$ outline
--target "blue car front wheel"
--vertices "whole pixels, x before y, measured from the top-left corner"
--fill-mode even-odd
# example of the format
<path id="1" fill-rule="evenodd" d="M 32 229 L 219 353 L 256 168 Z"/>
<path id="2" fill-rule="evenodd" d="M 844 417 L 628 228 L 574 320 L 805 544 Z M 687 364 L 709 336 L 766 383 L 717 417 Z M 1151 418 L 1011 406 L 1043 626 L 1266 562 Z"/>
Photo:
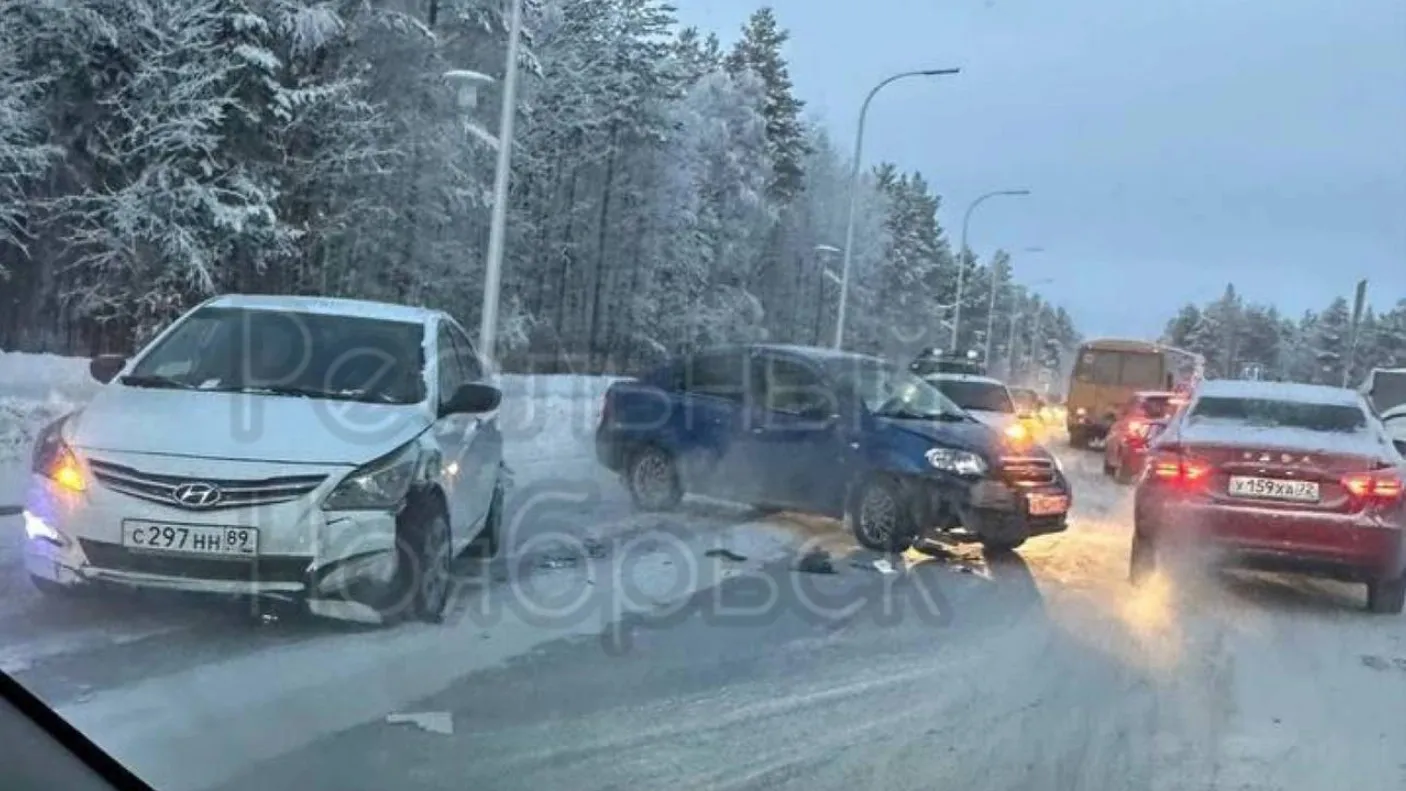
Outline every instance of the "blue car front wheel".
<path id="1" fill-rule="evenodd" d="M 897 482 L 881 477 L 874 477 L 861 484 L 855 492 L 848 510 L 851 529 L 858 543 L 870 550 L 881 552 L 902 552 L 911 546 L 915 533 L 910 505 Z"/>
<path id="2" fill-rule="evenodd" d="M 626 482 L 636 507 L 645 511 L 655 511 L 670 510 L 678 505 L 683 495 L 683 489 L 675 460 L 672 455 L 657 447 L 645 446 L 633 454 L 626 473 Z"/>

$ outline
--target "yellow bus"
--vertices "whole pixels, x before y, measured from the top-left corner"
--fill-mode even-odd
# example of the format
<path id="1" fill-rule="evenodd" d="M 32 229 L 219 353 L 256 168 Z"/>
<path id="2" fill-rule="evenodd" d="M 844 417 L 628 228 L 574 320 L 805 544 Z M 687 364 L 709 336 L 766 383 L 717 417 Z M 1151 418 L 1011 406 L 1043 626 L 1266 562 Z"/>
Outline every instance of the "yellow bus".
<path id="1" fill-rule="evenodd" d="M 1117 339 L 1098 339 L 1084 342 L 1078 350 L 1069 384 L 1066 402 L 1066 422 L 1071 445 L 1086 448 L 1091 442 L 1105 438 L 1121 407 L 1140 391 L 1172 391 L 1188 387 L 1201 373 L 1203 363 L 1199 355 L 1148 341 Z"/>

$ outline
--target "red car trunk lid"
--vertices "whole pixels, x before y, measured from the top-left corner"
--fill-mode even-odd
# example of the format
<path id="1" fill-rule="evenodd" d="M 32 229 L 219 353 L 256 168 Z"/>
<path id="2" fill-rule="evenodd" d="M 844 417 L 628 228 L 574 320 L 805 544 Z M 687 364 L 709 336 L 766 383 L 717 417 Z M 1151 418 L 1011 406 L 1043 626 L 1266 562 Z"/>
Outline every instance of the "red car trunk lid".
<path id="1" fill-rule="evenodd" d="M 1367 456 L 1324 452 L 1285 447 L 1209 444 L 1184 444 L 1171 449 L 1184 458 L 1205 466 L 1205 472 L 1200 478 L 1199 493 L 1205 500 L 1223 505 L 1292 511 L 1352 513 L 1362 510 L 1369 502 L 1349 489 L 1345 479 L 1386 468 L 1380 459 Z"/>

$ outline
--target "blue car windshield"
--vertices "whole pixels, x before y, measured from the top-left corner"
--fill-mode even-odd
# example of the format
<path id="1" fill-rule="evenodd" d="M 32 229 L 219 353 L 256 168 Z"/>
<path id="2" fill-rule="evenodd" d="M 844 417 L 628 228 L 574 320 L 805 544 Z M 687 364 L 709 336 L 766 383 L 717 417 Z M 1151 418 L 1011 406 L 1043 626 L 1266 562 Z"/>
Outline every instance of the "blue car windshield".
<path id="1" fill-rule="evenodd" d="M 901 367 L 880 361 L 859 359 L 845 359 L 832 362 L 829 367 L 838 388 L 849 391 L 859 398 L 870 412 L 877 415 L 913 419 L 938 419 L 963 417 L 963 411 L 936 388 L 919 377 Z"/>

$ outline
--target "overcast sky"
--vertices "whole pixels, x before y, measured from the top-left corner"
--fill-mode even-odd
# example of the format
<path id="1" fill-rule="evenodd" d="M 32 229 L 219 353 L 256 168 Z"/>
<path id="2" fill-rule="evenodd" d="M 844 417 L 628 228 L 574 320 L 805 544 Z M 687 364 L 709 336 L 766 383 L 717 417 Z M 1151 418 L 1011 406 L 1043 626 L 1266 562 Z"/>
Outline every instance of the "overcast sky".
<path id="1" fill-rule="evenodd" d="M 875 81 L 893 72 L 925 67 L 962 67 L 962 75 L 899 82 L 883 90 L 871 108 L 866 134 L 865 164 L 883 159 L 923 172 L 945 199 L 940 218 L 955 242 L 961 214 L 971 199 L 991 189 L 1029 188 L 1032 197 L 989 199 L 972 217 L 969 245 L 981 256 L 1000 246 L 1014 251 L 1017 277 L 1024 282 L 1054 277 L 1042 290 L 1071 310 L 1085 335 L 1155 335 L 1180 304 L 1214 297 L 1232 280 L 1251 300 L 1271 302 L 1290 313 L 1323 306 L 1335 293 L 1349 296 L 1356 278 L 1371 279 L 1371 302 L 1383 309 L 1406 297 L 1406 2 L 1397 0 L 776 0 L 770 4 L 793 36 L 786 53 L 798 93 L 848 148 L 862 98 Z M 681 18 L 731 40 L 759 0 L 676 0 Z"/>

